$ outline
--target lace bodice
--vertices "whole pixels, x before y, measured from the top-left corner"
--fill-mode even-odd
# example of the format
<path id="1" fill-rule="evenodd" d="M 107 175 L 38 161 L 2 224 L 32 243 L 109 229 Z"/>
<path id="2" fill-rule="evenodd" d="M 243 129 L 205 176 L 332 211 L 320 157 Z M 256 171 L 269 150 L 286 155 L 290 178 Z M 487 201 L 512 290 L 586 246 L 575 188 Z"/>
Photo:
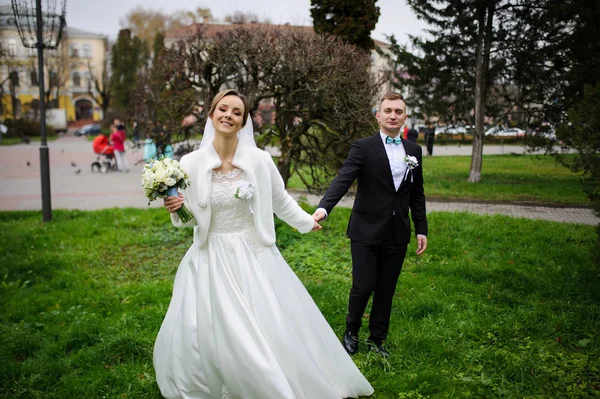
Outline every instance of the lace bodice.
<path id="1" fill-rule="evenodd" d="M 253 227 L 253 222 L 252 215 L 250 211 L 250 201 L 247 199 L 241 199 L 234 197 L 239 183 L 247 180 L 245 173 L 239 169 L 235 169 L 227 173 L 222 173 L 213 171 L 212 176 L 211 211 L 210 233 L 224 234 L 229 233 L 239 233 L 247 230 Z"/>

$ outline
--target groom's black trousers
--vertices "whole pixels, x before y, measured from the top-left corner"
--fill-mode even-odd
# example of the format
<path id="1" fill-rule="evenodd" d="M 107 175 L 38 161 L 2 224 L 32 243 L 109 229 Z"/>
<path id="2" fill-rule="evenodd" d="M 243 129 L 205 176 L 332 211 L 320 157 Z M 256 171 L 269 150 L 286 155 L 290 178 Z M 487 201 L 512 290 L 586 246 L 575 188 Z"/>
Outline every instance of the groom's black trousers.
<path id="1" fill-rule="evenodd" d="M 392 222 L 391 227 L 381 245 L 371 245 L 353 240 L 351 240 L 352 268 L 353 281 L 349 299 L 348 313 L 346 319 L 346 329 L 356 336 L 361 326 L 361 320 L 372 293 L 373 299 L 369 324 L 370 335 L 369 340 L 377 344 L 386 339 L 388 333 L 392 302 L 398 280 L 407 249 L 407 245 L 398 244 Z"/>

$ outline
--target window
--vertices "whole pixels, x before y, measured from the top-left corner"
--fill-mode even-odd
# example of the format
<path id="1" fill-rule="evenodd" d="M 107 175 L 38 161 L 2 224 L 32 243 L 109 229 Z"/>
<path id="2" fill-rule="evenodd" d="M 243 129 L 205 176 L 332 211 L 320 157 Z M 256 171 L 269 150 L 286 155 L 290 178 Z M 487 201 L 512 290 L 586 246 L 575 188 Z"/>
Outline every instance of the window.
<path id="1" fill-rule="evenodd" d="M 71 57 L 75 58 L 79 58 L 79 49 L 77 45 L 73 44 L 70 47 L 70 53 Z"/>
<path id="2" fill-rule="evenodd" d="M 91 58 L 92 56 L 92 52 L 91 47 L 89 44 L 85 44 L 83 47 L 83 57 L 86 58 Z"/>
<path id="3" fill-rule="evenodd" d="M 81 76 L 78 72 L 74 72 L 72 76 L 73 84 L 74 87 L 81 87 Z"/>
<path id="4" fill-rule="evenodd" d="M 8 47 L 7 49 L 8 55 L 13 57 L 16 56 L 16 42 L 14 39 L 10 39 L 8 42 Z"/>
<path id="5" fill-rule="evenodd" d="M 10 78 L 10 82 L 13 87 L 18 87 L 20 86 L 19 75 L 18 71 L 14 70 L 15 71 L 11 71 L 9 76 Z"/>
<path id="6" fill-rule="evenodd" d="M 31 86 L 37 86 L 39 85 L 37 73 L 35 70 L 31 70 L 30 73 Z"/>

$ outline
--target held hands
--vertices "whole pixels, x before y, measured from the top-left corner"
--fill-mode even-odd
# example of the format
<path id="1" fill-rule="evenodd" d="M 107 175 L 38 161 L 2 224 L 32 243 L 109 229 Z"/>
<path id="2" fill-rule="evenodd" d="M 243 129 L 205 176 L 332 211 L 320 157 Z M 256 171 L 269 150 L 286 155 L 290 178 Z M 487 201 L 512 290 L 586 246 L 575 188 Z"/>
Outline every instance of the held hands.
<path id="1" fill-rule="evenodd" d="M 317 210 L 312 216 L 314 221 L 314 226 L 312 230 L 313 231 L 318 231 L 322 229 L 322 226 L 317 222 L 319 222 L 325 218 L 325 216 L 322 211 Z"/>
<path id="2" fill-rule="evenodd" d="M 183 206 L 184 202 L 184 198 L 182 194 L 178 192 L 178 196 L 169 196 L 164 198 L 164 205 L 167 210 L 171 213 L 174 213 Z"/>
<path id="3" fill-rule="evenodd" d="M 315 222 L 319 222 L 325 219 L 325 215 L 326 216 L 323 211 L 318 209 L 315 212 L 312 216 L 315 221 Z"/>

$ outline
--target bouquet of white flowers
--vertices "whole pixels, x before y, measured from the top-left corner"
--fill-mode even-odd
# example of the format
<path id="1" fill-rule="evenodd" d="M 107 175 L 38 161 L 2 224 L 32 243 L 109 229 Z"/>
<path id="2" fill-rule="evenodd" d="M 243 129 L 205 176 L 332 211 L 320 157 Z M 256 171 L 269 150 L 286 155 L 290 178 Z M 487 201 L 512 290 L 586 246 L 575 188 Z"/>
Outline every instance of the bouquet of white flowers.
<path id="1" fill-rule="evenodd" d="M 167 157 L 161 157 L 160 159 L 152 160 L 144 165 L 142 173 L 142 185 L 145 195 L 149 200 L 148 204 L 158 198 L 163 198 L 169 196 L 178 196 L 178 188 L 185 189 L 190 185 L 187 174 L 181 169 L 179 162 Z M 176 212 L 183 223 L 190 221 L 193 217 L 192 213 L 184 205 Z"/>

